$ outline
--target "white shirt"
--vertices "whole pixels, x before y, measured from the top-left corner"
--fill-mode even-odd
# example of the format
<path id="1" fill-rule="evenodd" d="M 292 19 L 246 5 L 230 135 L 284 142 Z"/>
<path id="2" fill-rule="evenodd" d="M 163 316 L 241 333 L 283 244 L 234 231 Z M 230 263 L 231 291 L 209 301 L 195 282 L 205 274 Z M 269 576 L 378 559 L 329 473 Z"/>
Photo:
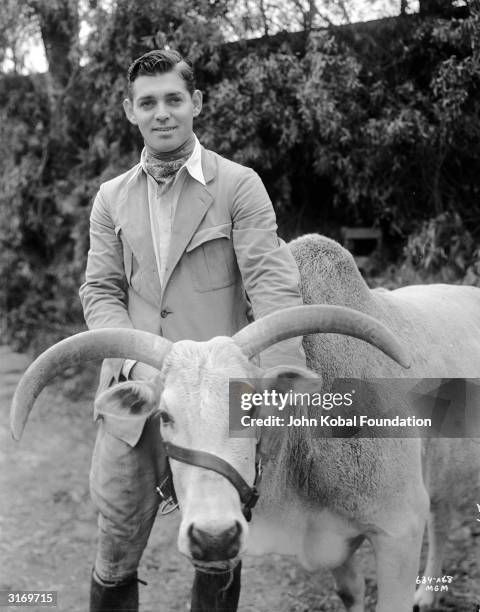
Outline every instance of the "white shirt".
<path id="1" fill-rule="evenodd" d="M 141 155 L 141 165 L 147 177 L 149 211 L 152 237 L 162 293 L 163 291 L 163 283 L 168 255 L 172 228 L 179 197 L 186 177 L 187 171 L 195 179 L 199 181 L 202 185 L 206 185 L 201 163 L 201 146 L 195 135 L 195 144 L 192 154 L 179 170 L 174 179 L 167 187 L 157 183 L 153 177 L 147 173 L 145 167 L 146 149 L 144 148 Z"/>
<path id="2" fill-rule="evenodd" d="M 195 145 L 191 155 L 178 171 L 173 181 L 166 187 L 157 183 L 153 177 L 146 171 L 145 162 L 147 152 L 145 148 L 142 150 L 140 164 L 147 177 L 147 187 L 151 232 L 162 294 L 163 292 L 163 284 L 170 245 L 173 222 L 180 194 L 188 172 L 190 176 L 205 186 L 206 184 L 201 163 L 201 146 L 195 134 Z M 122 370 L 123 375 L 127 378 L 136 360 L 125 360 Z"/>

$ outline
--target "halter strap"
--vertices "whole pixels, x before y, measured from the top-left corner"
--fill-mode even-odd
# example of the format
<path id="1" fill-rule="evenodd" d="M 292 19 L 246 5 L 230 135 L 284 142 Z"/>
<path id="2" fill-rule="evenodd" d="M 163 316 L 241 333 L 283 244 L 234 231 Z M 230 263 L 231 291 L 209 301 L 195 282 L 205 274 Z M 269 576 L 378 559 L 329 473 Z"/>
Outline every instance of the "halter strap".
<path id="1" fill-rule="evenodd" d="M 167 456 L 181 462 L 211 470 L 225 477 L 235 488 L 239 494 L 241 502 L 244 506 L 243 511 L 245 517 L 248 522 L 251 518 L 251 510 L 256 504 L 259 497 L 259 493 L 257 488 L 260 483 L 262 475 L 261 461 L 256 462 L 256 472 L 254 485 L 251 488 L 235 468 L 226 461 L 216 455 L 203 451 L 189 449 L 172 444 L 168 442 L 163 442 L 164 448 Z"/>

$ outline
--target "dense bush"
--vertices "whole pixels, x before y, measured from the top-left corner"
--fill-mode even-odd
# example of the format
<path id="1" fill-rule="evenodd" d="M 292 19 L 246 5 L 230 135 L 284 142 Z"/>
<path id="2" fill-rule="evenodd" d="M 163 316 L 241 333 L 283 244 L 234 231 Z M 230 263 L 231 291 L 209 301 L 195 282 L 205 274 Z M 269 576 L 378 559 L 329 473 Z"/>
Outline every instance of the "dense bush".
<path id="1" fill-rule="evenodd" d="M 304 209 L 302 230 L 331 223 L 366 224 L 383 221 L 390 231 L 406 237 L 418 222 L 448 211 L 457 211 L 471 228 L 480 223 L 479 190 L 476 172 L 480 158 L 480 57 L 478 51 L 479 23 L 477 15 L 465 21 L 423 20 L 412 18 L 406 22 L 398 19 L 392 33 L 392 21 L 378 30 L 375 47 L 366 48 L 353 39 L 352 31 L 312 33 L 305 55 L 299 57 L 286 46 L 265 56 L 252 52 L 235 64 L 236 73 L 209 92 L 207 114 L 202 125 L 208 143 L 240 161 L 255 165 L 266 179 L 280 212 L 288 219 Z M 391 45 L 392 55 L 375 57 L 379 47 L 384 51 Z M 361 39 L 363 31 L 359 27 L 355 32 Z"/>
<path id="2" fill-rule="evenodd" d="M 406 285 L 436 282 L 441 283 L 467 284 L 480 287 L 480 249 L 458 214 L 447 212 L 422 223 L 409 237 L 403 251 L 404 258 L 400 263 L 388 265 L 384 271 L 368 279 L 372 286 L 383 286 L 391 289 Z"/>
<path id="3" fill-rule="evenodd" d="M 102 27 L 93 30 L 88 45 L 89 64 L 73 73 L 60 98 L 51 100 L 45 78 L 0 75 L 0 138 L 5 145 L 0 164 L 0 273 L 6 281 L 0 289 L 3 338 L 21 348 L 54 340 L 83 325 L 77 290 L 82 280 L 88 246 L 89 206 L 100 183 L 137 163 L 140 142 L 134 129 L 124 119 L 121 102 L 125 94 L 124 70 L 132 59 L 147 50 L 167 43 L 194 57 L 206 105 L 196 129 L 204 145 L 254 168 L 262 175 L 276 207 L 282 236 L 289 238 L 309 230 L 337 236 L 340 225 L 381 224 L 389 240 L 398 240 L 397 256 L 410 234 L 406 252 L 411 277 L 431 274 L 450 266 L 454 280 L 475 279 L 479 258 L 475 245 L 480 232 L 479 184 L 477 178 L 480 156 L 480 31 L 478 14 L 464 20 L 421 19 L 417 16 L 386 20 L 374 30 L 366 24 L 312 33 L 304 45 L 288 36 L 256 43 L 220 46 L 219 4 L 201 0 L 194 3 L 118 0 L 115 12 L 100 14 Z"/>

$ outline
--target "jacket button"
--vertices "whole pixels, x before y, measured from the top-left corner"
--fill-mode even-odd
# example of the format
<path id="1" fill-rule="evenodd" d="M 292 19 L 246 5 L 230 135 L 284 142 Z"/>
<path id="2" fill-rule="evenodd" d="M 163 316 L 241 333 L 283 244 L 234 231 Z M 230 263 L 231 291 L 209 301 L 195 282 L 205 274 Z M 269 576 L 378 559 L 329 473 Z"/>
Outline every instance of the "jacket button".
<path id="1" fill-rule="evenodd" d="M 163 309 L 160 314 L 162 318 L 166 318 L 172 312 L 167 309 Z"/>

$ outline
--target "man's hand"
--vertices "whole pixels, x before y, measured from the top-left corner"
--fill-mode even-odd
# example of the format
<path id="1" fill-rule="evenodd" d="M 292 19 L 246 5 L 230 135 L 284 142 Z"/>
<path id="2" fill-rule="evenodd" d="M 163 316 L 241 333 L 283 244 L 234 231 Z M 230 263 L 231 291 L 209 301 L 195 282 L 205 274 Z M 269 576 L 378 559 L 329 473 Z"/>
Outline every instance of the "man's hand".
<path id="1" fill-rule="evenodd" d="M 141 362 L 137 362 L 130 371 L 129 376 L 129 380 L 149 380 L 153 378 L 159 374 L 159 370 L 153 367 Z"/>

